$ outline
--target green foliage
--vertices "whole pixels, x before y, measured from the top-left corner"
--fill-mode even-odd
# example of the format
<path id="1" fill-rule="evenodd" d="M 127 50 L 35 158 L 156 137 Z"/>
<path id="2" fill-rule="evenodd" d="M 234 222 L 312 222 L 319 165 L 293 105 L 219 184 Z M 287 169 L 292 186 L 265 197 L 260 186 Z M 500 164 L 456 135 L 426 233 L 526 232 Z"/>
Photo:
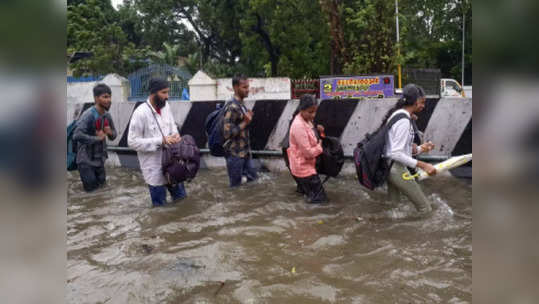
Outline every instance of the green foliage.
<path id="1" fill-rule="evenodd" d="M 173 66 L 179 65 L 178 64 L 179 58 L 180 58 L 179 53 L 180 45 L 171 45 L 164 41 L 163 46 L 163 50 L 158 52 L 152 51 L 149 52 L 150 57 L 156 62 L 161 63 L 167 64 Z"/>
<path id="2" fill-rule="evenodd" d="M 242 29 L 241 36 L 244 45 L 242 59 L 246 57 L 251 61 L 247 63 L 255 65 L 256 70 L 263 68 L 265 76 L 288 76 L 293 78 L 312 77 L 329 73 L 329 33 L 318 2 L 299 0 L 280 1 L 276 0 L 245 0 L 241 2 L 246 12 L 241 22 Z"/>
<path id="3" fill-rule="evenodd" d="M 344 68 L 343 70 L 345 74 L 359 74 L 390 73 L 394 71 L 396 65 L 395 32 L 395 25 L 394 2 L 385 0 L 367 0 L 363 1 L 355 1 L 344 8 L 343 13 L 345 28 L 344 35 L 347 45 L 347 51 L 351 56 L 351 60 L 344 62 Z"/>
<path id="4" fill-rule="evenodd" d="M 125 74 L 150 61 L 178 65 L 179 57 L 192 74 L 201 68 L 215 77 L 228 77 L 239 73 L 254 77 L 277 76 L 301 78 L 332 74 L 396 73 L 396 66 L 400 63 L 404 67 L 441 68 L 443 77 L 460 78 L 461 61 L 462 13 L 466 11 L 466 78 L 471 82 L 472 46 L 471 33 L 472 25 L 471 0 L 399 0 L 399 21 L 401 41 L 399 57 L 396 42 L 395 2 L 388 0 L 221 0 L 127 0 L 115 11 L 108 0 L 69 0 L 68 5 L 68 53 L 75 51 L 90 51 L 95 54 L 92 58 L 79 61 L 72 66 L 77 74 L 102 74 L 110 72 Z"/>
<path id="5" fill-rule="evenodd" d="M 404 65 L 408 67 L 427 68 L 440 68 L 443 77 L 455 78 L 460 81 L 461 75 L 462 45 L 462 33 L 463 11 L 466 17 L 465 50 L 465 82 L 470 85 L 472 81 L 472 21 L 471 0 L 401 0 L 398 5 L 402 14 L 401 29 L 401 41 L 403 45 Z"/>
<path id="6" fill-rule="evenodd" d="M 89 52 L 94 53 L 92 57 L 84 60 L 80 60 L 71 65 L 75 76 L 92 75 L 103 75 L 109 73 L 116 73 L 124 75 L 140 67 L 145 65 L 144 60 L 147 56 L 148 48 L 136 48 L 134 43 L 129 41 L 126 34 L 114 19 L 115 12 L 110 8 L 102 6 L 99 0 L 89 0 L 77 5 L 68 6 L 67 19 L 68 17 L 67 34 L 68 54 L 79 51 Z"/>

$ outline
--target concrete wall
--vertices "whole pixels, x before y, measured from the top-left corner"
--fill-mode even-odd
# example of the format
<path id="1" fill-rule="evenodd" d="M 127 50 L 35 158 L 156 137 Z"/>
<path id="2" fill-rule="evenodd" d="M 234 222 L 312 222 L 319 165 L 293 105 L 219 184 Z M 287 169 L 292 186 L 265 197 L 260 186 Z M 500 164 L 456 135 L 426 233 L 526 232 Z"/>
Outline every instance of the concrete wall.
<path id="1" fill-rule="evenodd" d="M 217 88 L 217 82 L 201 70 L 194 75 L 192 79 L 188 82 L 190 94 L 190 100 L 193 101 L 216 100 Z"/>
<path id="2" fill-rule="evenodd" d="M 251 78 L 250 83 L 250 95 L 246 102 L 247 108 L 255 111 L 251 127 L 251 145 L 253 150 L 259 150 L 280 152 L 282 142 L 288 130 L 292 114 L 298 108 L 299 100 L 290 100 L 290 78 Z M 446 156 L 472 153 L 472 98 L 439 98 L 430 96 L 427 100 L 426 105 L 417 122 L 419 129 L 424 132 L 426 140 L 432 140 L 436 145 L 436 149 L 431 152 L 432 156 Z M 325 126 L 327 135 L 340 138 L 346 155 L 351 156 L 356 145 L 367 133 L 377 129 L 386 111 L 395 104 L 396 99 L 387 99 L 357 100 L 353 99 L 335 100 L 325 100 L 321 102 L 315 121 Z M 194 93 L 191 86 L 191 95 L 196 100 L 190 101 L 169 101 L 176 122 L 182 134 L 192 134 L 200 148 L 206 148 L 207 140 L 204 130 L 204 122 L 207 115 L 216 109 L 217 104 L 221 104 L 232 95 L 231 78 L 214 80 L 204 74 L 197 73 L 190 84 L 198 87 L 200 94 Z M 109 142 L 109 146 L 114 146 L 127 148 L 127 135 L 131 114 L 142 102 L 127 101 L 129 86 L 127 79 L 111 74 L 101 80 L 112 88 L 112 103 L 110 111 L 119 135 L 114 141 Z M 93 96 L 92 89 L 97 82 L 69 83 L 67 87 L 67 100 L 66 125 L 73 121 L 85 110 L 93 105 Z M 109 165 L 137 167 L 136 153 L 125 151 L 117 153 L 110 153 Z M 261 157 L 268 168 L 280 170 L 285 169 L 280 157 Z M 203 155 L 203 166 L 224 166 L 224 159 Z M 344 168 L 344 172 L 353 173 L 353 165 L 348 161 Z M 216 91 L 204 89 L 215 82 Z M 214 93 L 218 100 L 213 99 Z"/>
<path id="3" fill-rule="evenodd" d="M 458 155 L 472 152 L 471 126 L 472 120 L 472 100 L 459 98 L 447 99 L 428 99 L 426 105 L 417 122 L 419 129 L 424 132 L 426 139 L 434 142 L 438 147 L 429 154 L 435 156 L 443 156 Z M 394 105 L 397 99 L 375 99 L 371 100 L 326 100 L 321 102 L 315 121 L 325 126 L 327 135 L 340 138 L 346 155 L 350 157 L 355 146 L 367 132 L 371 132 L 377 128 L 387 110 Z M 298 100 L 248 100 L 245 105 L 255 112 L 251 126 L 251 145 L 253 150 L 260 150 L 280 152 L 282 142 L 286 134 L 293 113 L 299 105 Z M 170 101 L 170 106 L 181 134 L 192 134 L 200 148 L 206 148 L 207 142 L 204 126 L 205 117 L 214 110 L 217 104 L 222 104 L 224 101 L 201 101 L 197 102 L 181 101 Z M 109 142 L 109 146 L 127 147 L 128 124 L 132 113 L 142 102 L 121 102 L 112 104 L 110 111 L 119 134 L 116 140 Z M 109 165 L 138 166 L 134 152 L 123 152 L 110 158 Z M 92 102 L 82 105 L 72 103 L 67 105 L 68 123 L 80 112 L 92 106 Z M 269 167 L 280 169 L 284 168 L 279 157 L 262 157 Z M 206 155 L 203 164 L 210 166 L 224 166 L 223 160 Z M 346 171 L 353 171 L 353 166 L 348 163 Z"/>

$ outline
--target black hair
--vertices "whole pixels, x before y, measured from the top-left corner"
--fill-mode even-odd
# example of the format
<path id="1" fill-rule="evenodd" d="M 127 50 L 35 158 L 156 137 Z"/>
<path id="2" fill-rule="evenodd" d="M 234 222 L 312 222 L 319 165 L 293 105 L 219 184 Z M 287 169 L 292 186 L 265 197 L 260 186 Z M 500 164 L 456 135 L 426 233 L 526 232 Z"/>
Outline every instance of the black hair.
<path id="1" fill-rule="evenodd" d="M 309 108 L 313 106 L 317 105 L 317 100 L 314 95 L 310 94 L 303 94 L 300 98 L 300 102 L 298 107 L 292 116 L 293 118 L 301 111 Z"/>
<path id="2" fill-rule="evenodd" d="M 418 99 L 425 96 L 425 93 L 422 87 L 418 86 L 414 84 L 407 84 L 403 89 L 403 95 L 397 102 L 385 115 L 381 125 L 379 128 L 382 128 L 386 124 L 388 120 L 394 112 L 406 106 L 411 106 L 415 104 Z"/>
<path id="3" fill-rule="evenodd" d="M 112 95 L 110 87 L 108 85 L 101 83 L 94 86 L 93 91 L 93 93 L 94 97 L 98 97 L 104 94 L 107 94 Z"/>
<path id="4" fill-rule="evenodd" d="M 246 76 L 242 74 L 243 75 L 235 75 L 232 80 L 232 83 L 233 87 L 239 85 L 240 81 L 246 81 L 247 79 L 247 77 Z"/>

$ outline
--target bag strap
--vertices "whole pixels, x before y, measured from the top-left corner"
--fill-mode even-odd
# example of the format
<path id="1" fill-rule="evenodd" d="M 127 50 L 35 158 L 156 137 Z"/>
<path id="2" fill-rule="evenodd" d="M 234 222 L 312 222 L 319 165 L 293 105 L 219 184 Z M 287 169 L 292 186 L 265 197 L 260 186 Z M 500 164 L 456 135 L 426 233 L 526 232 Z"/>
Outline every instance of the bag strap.
<path id="1" fill-rule="evenodd" d="M 398 114 L 397 114 L 393 117 L 391 119 L 387 124 L 388 129 L 389 129 L 398 121 L 404 118 L 405 118 L 411 121 L 410 117 L 404 113 L 400 113 Z"/>
<path id="2" fill-rule="evenodd" d="M 92 105 L 92 110 L 94 119 L 97 121 L 101 115 L 99 113 L 95 105 L 93 107 Z M 102 115 L 101 120 L 101 128 L 104 129 L 105 117 L 106 113 Z"/>
<path id="3" fill-rule="evenodd" d="M 154 112 L 150 104 L 147 102 L 146 104 L 149 108 L 156 123 L 158 127 L 160 132 L 162 135 L 163 139 L 165 138 L 164 133 L 163 133 L 161 128 L 156 117 Z"/>

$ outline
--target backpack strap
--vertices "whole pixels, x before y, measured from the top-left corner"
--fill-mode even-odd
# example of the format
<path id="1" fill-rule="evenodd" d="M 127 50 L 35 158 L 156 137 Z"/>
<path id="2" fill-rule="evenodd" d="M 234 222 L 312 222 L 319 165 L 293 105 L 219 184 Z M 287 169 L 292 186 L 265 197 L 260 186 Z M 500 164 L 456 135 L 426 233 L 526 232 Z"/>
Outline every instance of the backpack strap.
<path id="1" fill-rule="evenodd" d="M 92 106 L 92 113 L 95 120 L 97 120 L 99 116 L 99 114 L 95 106 L 96 105 Z"/>
<path id="2" fill-rule="evenodd" d="M 399 113 L 392 117 L 387 124 L 387 128 L 389 129 L 398 121 L 405 118 L 411 121 L 410 117 L 404 113 Z"/>
<path id="3" fill-rule="evenodd" d="M 397 114 L 393 117 L 390 120 L 387 124 L 387 130 L 388 130 L 398 121 L 402 119 L 408 119 L 412 124 L 412 122 L 409 116 L 404 113 L 401 113 Z M 391 159 L 388 164 L 388 169 L 386 175 L 390 173 L 389 172 L 392 166 L 393 166 L 394 160 Z"/>
<path id="4" fill-rule="evenodd" d="M 95 121 L 97 121 L 99 119 L 100 115 L 95 106 L 96 105 L 92 106 L 92 113 Z M 104 128 L 105 118 L 106 112 L 101 118 L 101 123 L 100 121 L 101 129 L 102 131 Z"/>
<path id="5" fill-rule="evenodd" d="M 162 134 L 163 139 L 165 138 L 164 133 L 163 133 L 161 128 L 156 117 L 154 112 L 151 106 L 147 101 L 146 104 L 148 106 L 157 125 L 161 134 Z"/>

